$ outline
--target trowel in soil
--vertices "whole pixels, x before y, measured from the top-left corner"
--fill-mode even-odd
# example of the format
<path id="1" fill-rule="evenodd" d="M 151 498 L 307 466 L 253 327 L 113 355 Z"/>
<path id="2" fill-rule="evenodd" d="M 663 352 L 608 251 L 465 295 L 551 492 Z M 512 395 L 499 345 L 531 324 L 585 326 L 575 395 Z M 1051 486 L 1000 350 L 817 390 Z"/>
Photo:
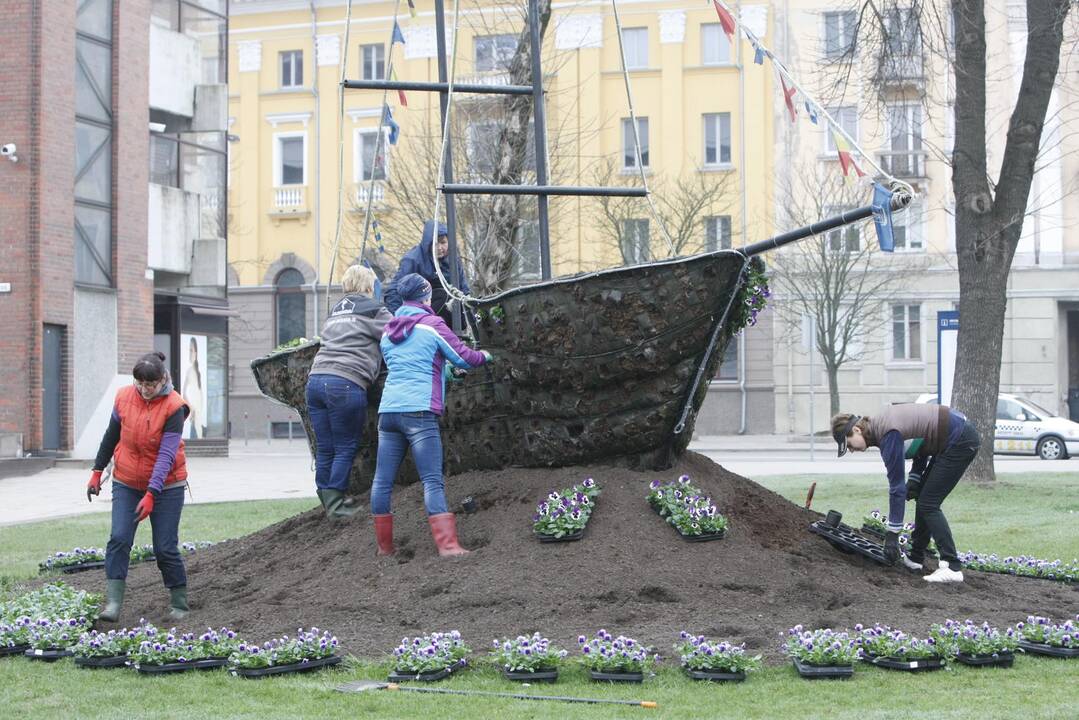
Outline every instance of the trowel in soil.
<path id="1" fill-rule="evenodd" d="M 495 697 L 528 700 L 545 700 L 575 703 L 628 705 L 651 709 L 657 708 L 658 704 L 653 701 L 620 700 L 558 696 L 536 695 L 469 690 L 461 690 L 407 686 L 394 683 L 365 680 L 358 680 L 341 685 L 335 688 L 338 692 L 353 693 L 382 690 L 455 695 Z"/>

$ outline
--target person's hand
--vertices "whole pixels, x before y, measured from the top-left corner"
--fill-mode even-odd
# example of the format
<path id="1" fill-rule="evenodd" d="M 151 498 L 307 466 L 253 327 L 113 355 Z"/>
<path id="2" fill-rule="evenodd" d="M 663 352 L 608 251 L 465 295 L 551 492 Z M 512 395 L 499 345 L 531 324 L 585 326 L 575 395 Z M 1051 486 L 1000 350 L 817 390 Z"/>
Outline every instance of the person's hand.
<path id="1" fill-rule="evenodd" d="M 887 531 L 885 535 L 885 540 L 883 550 L 884 557 L 891 565 L 898 561 L 900 555 L 899 542 L 899 533 L 892 531 Z"/>
<path id="2" fill-rule="evenodd" d="M 151 515 L 154 507 L 154 501 L 155 499 L 153 493 L 147 492 L 140 501 L 136 507 L 135 514 L 135 519 L 136 523 L 141 522 Z"/>
<path id="3" fill-rule="evenodd" d="M 448 379 L 451 383 L 458 383 L 463 382 L 465 375 L 466 375 L 466 371 L 460 368 L 453 367 L 450 371 Z"/>
<path id="4" fill-rule="evenodd" d="M 86 493 L 88 502 L 92 502 L 93 496 L 100 495 L 101 487 L 101 482 L 102 470 L 92 470 L 91 477 L 87 485 Z"/>
<path id="5" fill-rule="evenodd" d="M 488 364 L 494 362 L 494 357 L 489 351 L 485 350 L 480 351 L 485 358 L 485 364 Z"/>
<path id="6" fill-rule="evenodd" d="M 911 472 L 908 476 L 906 487 L 907 492 L 906 497 L 907 501 L 917 500 L 922 488 L 923 482 L 924 482 L 921 473 Z"/>

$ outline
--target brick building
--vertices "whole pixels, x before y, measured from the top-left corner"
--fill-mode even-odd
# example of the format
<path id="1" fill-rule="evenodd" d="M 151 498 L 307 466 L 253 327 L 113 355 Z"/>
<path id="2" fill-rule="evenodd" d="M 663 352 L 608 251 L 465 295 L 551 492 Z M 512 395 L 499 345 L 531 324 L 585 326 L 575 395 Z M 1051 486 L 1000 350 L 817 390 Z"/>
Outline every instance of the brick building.
<path id="1" fill-rule="evenodd" d="M 166 352 L 176 382 L 202 411 L 203 424 L 188 428 L 191 445 L 223 446 L 226 430 L 227 305 L 225 271 L 226 141 L 226 0 L 87 0 L 79 3 L 0 1 L 5 21 L 0 27 L 0 66 L 5 78 L 4 102 L 0 104 L 0 145 L 6 146 L 0 176 L 0 457 L 28 452 L 92 457 L 107 423 L 115 390 L 130 380 L 130 369 L 139 355 L 155 347 Z"/>

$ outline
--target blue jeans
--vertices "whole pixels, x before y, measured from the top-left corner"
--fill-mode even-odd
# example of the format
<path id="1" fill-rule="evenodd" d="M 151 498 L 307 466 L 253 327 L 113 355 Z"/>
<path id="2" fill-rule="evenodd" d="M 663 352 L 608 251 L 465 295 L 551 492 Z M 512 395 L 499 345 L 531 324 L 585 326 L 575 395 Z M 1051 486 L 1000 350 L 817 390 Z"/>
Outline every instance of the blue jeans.
<path id="1" fill-rule="evenodd" d="M 366 391 L 355 383 L 339 376 L 324 374 L 310 375 L 306 388 L 306 401 L 310 419 L 316 442 L 316 465 L 315 480 L 317 488 L 347 492 L 352 465 L 360 443 L 366 418 L 367 400 Z"/>
<path id="2" fill-rule="evenodd" d="M 185 567 L 178 546 L 178 527 L 184 502 L 185 486 L 163 489 L 155 500 L 154 508 L 149 518 L 152 530 L 152 542 L 155 557 L 166 588 L 185 586 L 187 582 Z M 112 502 L 111 531 L 106 550 L 106 578 L 126 580 L 130 559 L 130 553 L 138 525 L 135 521 L 136 506 L 145 494 L 114 480 L 112 486 Z"/>
<path id="3" fill-rule="evenodd" d="M 376 469 L 371 491 L 371 514 L 386 514 L 391 512 L 391 493 L 399 467 L 407 451 L 411 447 L 413 459 L 424 487 L 424 501 L 428 516 L 447 512 L 443 475 L 442 450 L 438 416 L 431 412 L 412 412 L 400 413 L 388 412 L 379 415 L 379 437 Z"/>

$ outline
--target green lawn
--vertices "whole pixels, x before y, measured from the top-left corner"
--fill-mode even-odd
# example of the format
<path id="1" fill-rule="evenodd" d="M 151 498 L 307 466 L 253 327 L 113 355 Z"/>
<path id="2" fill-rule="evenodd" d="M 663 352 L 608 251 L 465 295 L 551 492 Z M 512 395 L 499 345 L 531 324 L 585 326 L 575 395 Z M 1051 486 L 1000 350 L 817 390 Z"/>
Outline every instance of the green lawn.
<path id="1" fill-rule="evenodd" d="M 956 668 L 917 676 L 860 666 L 850 682 L 802 681 L 789 666 L 768 667 L 738 687 L 694 683 L 683 677 L 668 659 L 658 674 L 636 688 L 591 684 L 580 667 L 570 666 L 556 685 L 524 687 L 502 680 L 493 669 L 481 665 L 432 687 L 659 702 L 657 711 L 614 705 L 584 705 L 381 691 L 356 695 L 337 694 L 332 688 L 353 678 L 383 679 L 389 666 L 378 659 L 358 660 L 341 669 L 304 676 L 248 681 L 213 671 L 169 677 L 142 677 L 129 670 L 79 671 L 68 659 L 49 666 L 17 658 L 0 659 L 0 703 L 6 717 L 226 718 L 420 717 L 445 718 L 615 718 L 634 717 L 693 718 L 743 717 L 748 718 L 910 719 L 1073 718 L 1079 705 L 1079 662 L 1020 656 L 1012 670 Z M 1079 479 L 1058 475 L 1009 476 L 992 488 L 961 485 L 945 505 L 960 548 L 1066 558 L 1079 557 L 1079 533 L 1075 532 L 1079 500 Z M 37 561 L 53 550 L 88 544 L 103 545 L 109 517 L 103 514 L 0 529 L 0 576 L 25 578 L 36 572 Z M 311 507 L 311 499 L 193 506 L 184 510 L 183 539 L 212 540 L 239 535 Z M 882 476 L 819 480 L 813 507 L 819 510 L 838 509 L 852 522 L 886 502 L 886 488 Z M 812 477 L 769 477 L 763 484 L 801 504 Z"/>

